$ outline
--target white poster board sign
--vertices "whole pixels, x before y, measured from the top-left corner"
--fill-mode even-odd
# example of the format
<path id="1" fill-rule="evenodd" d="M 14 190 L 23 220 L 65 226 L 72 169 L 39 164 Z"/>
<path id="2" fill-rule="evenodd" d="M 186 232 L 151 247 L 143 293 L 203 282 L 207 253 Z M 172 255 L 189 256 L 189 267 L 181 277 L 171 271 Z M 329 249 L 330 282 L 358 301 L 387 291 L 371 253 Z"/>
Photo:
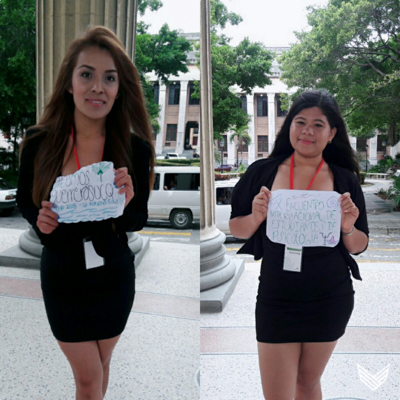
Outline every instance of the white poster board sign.
<path id="1" fill-rule="evenodd" d="M 102 161 L 82 168 L 74 174 L 65 176 L 61 176 L 56 179 L 50 194 L 50 202 L 56 205 L 51 209 L 59 215 L 58 222 L 69 223 L 73 223 L 85 221 L 97 221 L 120 216 L 123 213 L 125 201 L 125 194 L 119 194 L 114 181 L 115 177 L 115 173 L 113 169 L 113 163 Z"/>
<path id="2" fill-rule="evenodd" d="M 341 213 L 341 209 L 339 201 L 340 194 L 333 191 L 280 190 L 272 191 L 272 196 L 269 202 L 267 218 L 267 236 L 273 242 L 295 247 L 308 247 L 321 246 L 332 247 L 336 246 L 340 239 Z"/>

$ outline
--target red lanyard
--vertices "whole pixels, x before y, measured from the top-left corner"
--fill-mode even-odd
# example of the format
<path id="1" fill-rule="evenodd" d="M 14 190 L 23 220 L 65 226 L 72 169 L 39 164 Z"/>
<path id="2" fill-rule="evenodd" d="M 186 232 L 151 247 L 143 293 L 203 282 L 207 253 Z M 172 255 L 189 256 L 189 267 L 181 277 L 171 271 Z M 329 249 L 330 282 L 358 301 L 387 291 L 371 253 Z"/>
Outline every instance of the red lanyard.
<path id="1" fill-rule="evenodd" d="M 71 126 L 71 134 L 73 138 L 74 146 L 74 151 L 76 162 L 79 171 L 81 169 L 76 148 L 75 143 L 74 137 L 74 133 L 73 126 Z M 104 152 L 104 146 L 103 148 L 102 156 L 101 160 L 103 160 Z"/>
<path id="2" fill-rule="evenodd" d="M 293 190 L 294 188 L 294 152 L 291 157 L 290 172 L 290 189 Z M 324 161 L 324 159 L 322 159 L 321 163 L 320 163 L 316 172 L 314 176 L 311 181 L 306 190 L 309 190 L 313 183 L 317 175 L 320 171 L 323 165 Z"/>

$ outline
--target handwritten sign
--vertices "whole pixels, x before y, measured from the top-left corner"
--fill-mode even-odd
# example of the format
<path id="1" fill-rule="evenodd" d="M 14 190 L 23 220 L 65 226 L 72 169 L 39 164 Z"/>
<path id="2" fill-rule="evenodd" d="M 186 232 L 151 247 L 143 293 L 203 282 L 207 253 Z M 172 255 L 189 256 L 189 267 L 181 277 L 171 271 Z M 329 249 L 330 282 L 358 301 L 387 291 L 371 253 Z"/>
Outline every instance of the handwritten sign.
<path id="1" fill-rule="evenodd" d="M 58 222 L 69 223 L 73 223 L 85 221 L 95 221 L 118 217 L 123 213 L 125 201 L 125 194 L 119 194 L 114 182 L 115 175 L 112 162 L 100 162 L 82 168 L 74 174 L 66 176 L 61 176 L 56 179 L 50 194 L 50 201 L 54 204 L 53 211 L 59 215 Z"/>
<path id="2" fill-rule="evenodd" d="M 332 247 L 336 246 L 340 239 L 341 213 L 341 209 L 339 201 L 340 194 L 332 191 L 277 190 L 272 192 L 272 197 L 269 202 L 267 218 L 267 236 L 273 242 L 296 247 L 308 247 L 321 246 Z"/>

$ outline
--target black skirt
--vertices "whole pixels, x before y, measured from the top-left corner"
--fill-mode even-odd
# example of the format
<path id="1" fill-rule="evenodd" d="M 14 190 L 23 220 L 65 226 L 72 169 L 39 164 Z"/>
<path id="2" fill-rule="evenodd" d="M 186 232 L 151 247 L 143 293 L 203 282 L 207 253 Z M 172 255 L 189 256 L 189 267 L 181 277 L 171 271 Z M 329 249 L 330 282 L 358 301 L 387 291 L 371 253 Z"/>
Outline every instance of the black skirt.
<path id="1" fill-rule="evenodd" d="M 96 268 L 86 269 L 84 258 L 83 240 L 72 241 L 57 249 L 43 248 L 41 263 L 41 284 L 46 311 L 52 332 L 57 340 L 65 342 L 79 342 L 108 339 L 117 336 L 123 332 L 132 308 L 135 292 L 135 280 L 134 255 L 125 242 L 117 236 L 112 236 L 110 240 L 114 241 L 111 246 L 106 246 L 114 249 L 112 253 L 104 255 L 104 265 Z"/>
<path id="2" fill-rule="evenodd" d="M 354 306 L 354 294 L 349 267 L 339 246 L 332 248 L 325 247 L 303 248 L 303 252 L 301 272 L 283 271 L 284 246 L 271 242 L 264 234 L 264 255 L 262 263 L 256 307 L 256 332 L 258 341 L 268 343 L 311 342 L 325 342 L 334 341 L 343 335 Z"/>

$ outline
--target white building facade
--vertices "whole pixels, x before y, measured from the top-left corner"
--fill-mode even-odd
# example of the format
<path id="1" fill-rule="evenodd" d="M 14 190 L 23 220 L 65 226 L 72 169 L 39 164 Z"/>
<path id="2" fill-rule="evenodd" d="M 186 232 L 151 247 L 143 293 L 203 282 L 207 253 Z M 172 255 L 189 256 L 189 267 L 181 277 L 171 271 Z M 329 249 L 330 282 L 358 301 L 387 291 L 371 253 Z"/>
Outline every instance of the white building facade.
<path id="1" fill-rule="evenodd" d="M 168 77 L 169 83 L 165 84 L 153 73 L 147 74 L 147 78 L 153 85 L 155 102 L 160 106 L 159 120 L 160 130 L 156 136 L 154 142 L 156 155 L 162 155 L 170 152 L 174 152 L 185 155 L 190 157 L 195 150 L 199 154 L 199 142 L 200 100 L 192 98 L 192 94 L 195 90 L 196 82 L 200 81 L 200 71 L 196 64 L 195 49 L 188 53 L 188 72 Z M 200 34 L 195 33 L 191 34 L 184 34 L 187 39 L 197 43 L 200 39 Z"/>
<path id="2" fill-rule="evenodd" d="M 229 132 L 223 135 L 223 146 L 218 142 L 220 152 L 223 157 L 223 163 L 233 165 L 242 163 L 245 165 L 249 165 L 258 159 L 268 157 L 274 146 L 276 136 L 279 132 L 284 121 L 286 114 L 281 108 L 281 102 L 280 98 L 283 93 L 291 95 L 296 91 L 296 88 L 289 89 L 280 79 L 281 73 L 278 62 L 274 59 L 271 69 L 271 84 L 262 88 L 256 87 L 253 89 L 251 95 L 241 95 L 242 107 L 250 117 L 248 132 L 251 139 L 251 144 L 241 146 L 236 140 L 231 143 L 229 138 L 235 133 Z M 389 155 L 394 158 L 397 153 L 400 153 L 400 142 L 396 145 L 392 147 L 387 147 L 385 141 L 381 139 L 379 132 L 374 138 L 366 140 L 349 136 L 350 142 L 354 150 L 366 156 L 370 165 L 376 165 L 379 160 L 385 155 Z M 289 47 L 270 47 L 266 49 L 273 51 L 279 56 L 285 51 L 289 51 Z"/>

